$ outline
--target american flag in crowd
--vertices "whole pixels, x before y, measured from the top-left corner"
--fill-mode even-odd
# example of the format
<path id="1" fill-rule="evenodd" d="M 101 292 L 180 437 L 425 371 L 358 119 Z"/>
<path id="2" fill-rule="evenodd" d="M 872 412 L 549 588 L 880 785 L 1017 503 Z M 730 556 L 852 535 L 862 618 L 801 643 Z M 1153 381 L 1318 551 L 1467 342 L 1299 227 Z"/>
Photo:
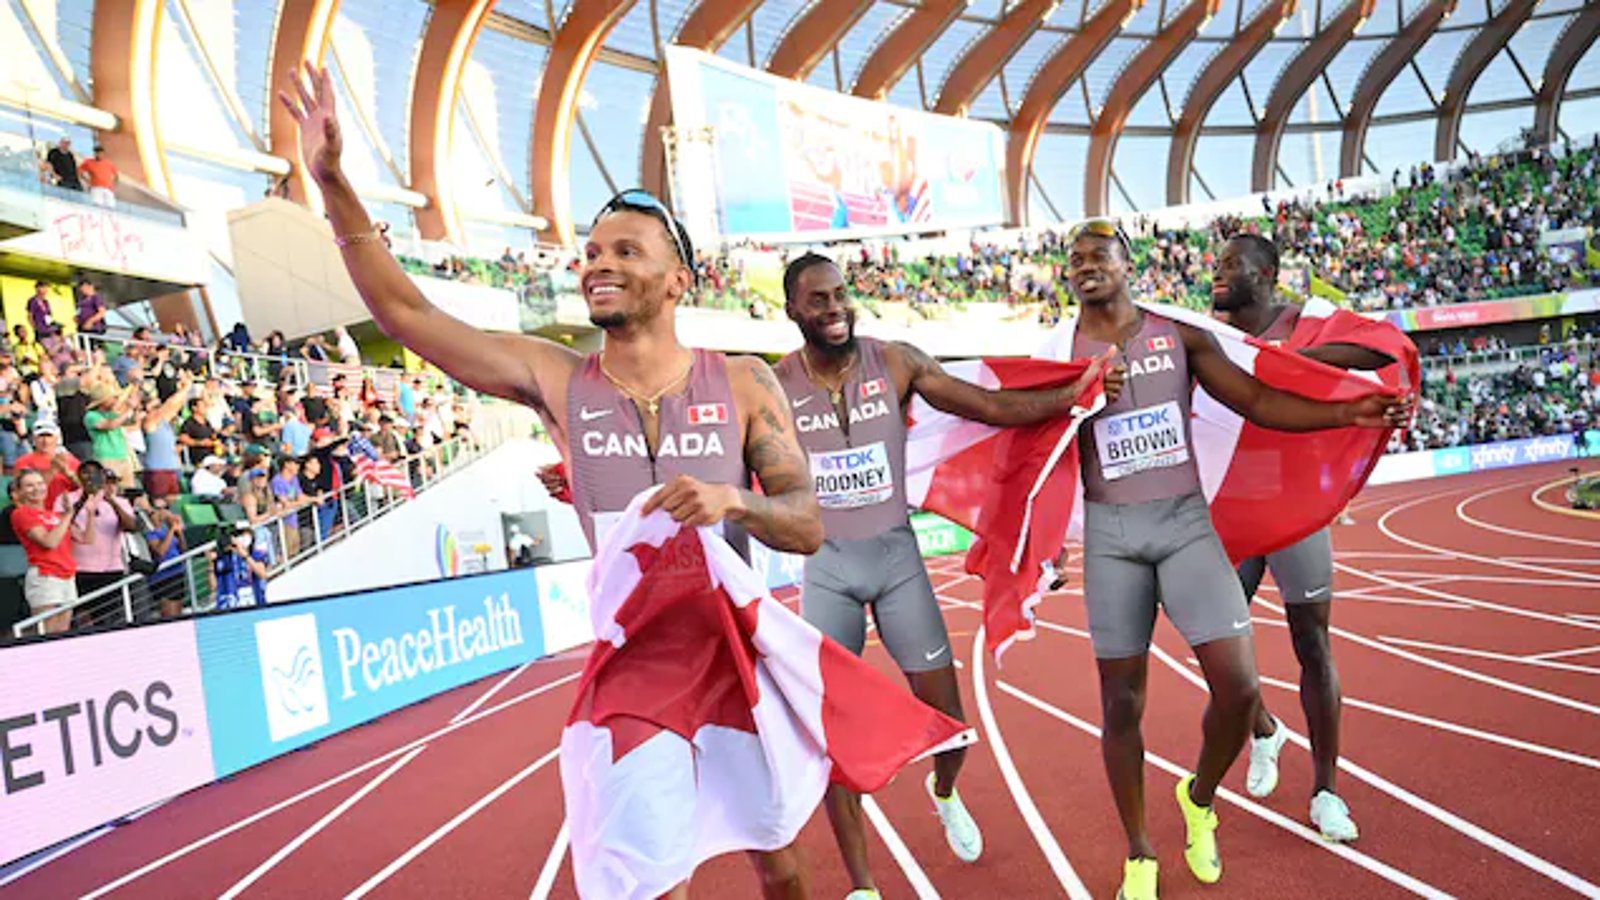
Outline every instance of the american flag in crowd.
<path id="1" fill-rule="evenodd" d="M 365 482 L 400 491 L 409 499 L 414 498 L 414 492 L 407 474 L 393 463 L 385 460 L 368 438 L 364 434 L 356 433 L 350 438 L 348 449 L 354 465 L 357 478 Z"/>

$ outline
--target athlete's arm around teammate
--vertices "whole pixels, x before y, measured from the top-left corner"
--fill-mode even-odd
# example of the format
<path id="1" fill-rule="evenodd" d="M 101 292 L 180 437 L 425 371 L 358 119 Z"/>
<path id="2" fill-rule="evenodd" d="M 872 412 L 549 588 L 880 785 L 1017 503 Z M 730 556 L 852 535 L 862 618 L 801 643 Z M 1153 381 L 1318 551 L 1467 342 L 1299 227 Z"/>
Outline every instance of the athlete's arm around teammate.
<path id="1" fill-rule="evenodd" d="M 304 79 L 296 75 L 286 91 L 279 91 L 279 99 L 299 126 L 301 157 L 322 193 L 326 211 L 354 284 L 380 329 L 465 385 L 479 391 L 532 406 L 538 411 L 560 446 L 565 447 L 565 397 L 567 383 L 581 356 L 568 347 L 533 336 L 489 333 L 463 323 L 430 304 L 385 247 L 341 167 L 342 138 L 329 71 L 306 65 Z"/>
<path id="2" fill-rule="evenodd" d="M 998 427 L 1028 426 L 1069 413 L 1083 389 L 1110 362 L 1111 356 L 1096 360 L 1076 383 L 1056 388 L 1027 390 L 1007 389 L 991 390 L 952 376 L 935 360 L 919 348 L 903 341 L 884 345 L 885 361 L 894 380 L 898 395 L 905 400 L 914 392 L 936 409 L 966 419 Z M 1105 391 L 1108 401 L 1114 401 L 1120 394 L 1126 371 L 1126 367 L 1117 362 L 1105 370 Z"/>

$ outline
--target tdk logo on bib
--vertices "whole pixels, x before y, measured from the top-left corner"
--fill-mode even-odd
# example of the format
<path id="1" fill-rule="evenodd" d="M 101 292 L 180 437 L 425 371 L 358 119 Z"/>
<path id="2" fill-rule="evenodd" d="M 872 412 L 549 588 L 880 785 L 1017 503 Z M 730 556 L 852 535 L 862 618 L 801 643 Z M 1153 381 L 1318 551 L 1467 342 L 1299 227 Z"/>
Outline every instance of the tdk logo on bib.
<path id="1" fill-rule="evenodd" d="M 326 725 L 330 719 L 315 614 L 307 613 L 255 623 L 254 628 L 270 737 L 274 743 Z"/>
<path id="2" fill-rule="evenodd" d="M 1146 470 L 1181 465 L 1189 460 L 1181 413 L 1175 400 L 1163 404 L 1103 418 L 1094 423 L 1095 439 L 1102 475 L 1108 481 Z"/>

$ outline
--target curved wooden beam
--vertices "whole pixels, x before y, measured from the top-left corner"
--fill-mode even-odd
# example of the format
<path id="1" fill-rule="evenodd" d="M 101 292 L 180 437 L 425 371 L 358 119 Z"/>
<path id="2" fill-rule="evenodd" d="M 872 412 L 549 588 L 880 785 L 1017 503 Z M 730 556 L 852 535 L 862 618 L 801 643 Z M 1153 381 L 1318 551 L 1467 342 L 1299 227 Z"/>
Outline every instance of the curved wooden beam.
<path id="1" fill-rule="evenodd" d="M 426 240 L 441 240 L 461 245 L 465 237 L 449 176 L 455 116 L 462 78 L 479 31 L 494 0 L 436 0 L 419 48 L 409 116 L 409 162 L 411 189 L 428 198 L 428 205 L 413 211 L 419 235 Z"/>
<path id="2" fill-rule="evenodd" d="M 339 7 L 339 0 L 283 0 L 278 17 L 269 70 L 268 93 L 281 89 L 289 77 L 298 75 L 302 62 L 309 61 L 320 66 L 331 42 L 332 26 Z M 268 131 L 271 153 L 290 162 L 291 168 L 288 181 L 290 199 L 301 204 L 316 203 L 320 198 L 312 188 L 310 179 L 300 161 L 297 127 L 286 110 L 274 100 L 269 105 Z"/>
<path id="3" fill-rule="evenodd" d="M 1189 203 L 1189 178 L 1200 130 L 1214 104 L 1229 84 L 1238 77 L 1297 8 L 1297 0 L 1274 0 L 1262 8 L 1232 41 L 1225 43 L 1210 59 L 1188 92 L 1174 130 L 1169 156 L 1167 179 L 1167 200 L 1172 206 Z"/>
<path id="4" fill-rule="evenodd" d="M 1037 70 L 1010 125 L 1007 144 L 1006 176 L 1011 226 L 1026 225 L 1028 198 L 1027 183 L 1031 173 L 1033 158 L 1051 112 L 1068 89 L 1108 45 L 1125 20 L 1132 16 L 1142 5 L 1142 0 L 1109 0 L 1086 22 L 1081 30 L 1055 51 Z"/>
<path id="5" fill-rule="evenodd" d="M 1382 96 L 1394 80 L 1433 35 L 1439 25 L 1454 12 L 1457 0 L 1430 0 L 1367 65 L 1354 92 L 1343 121 L 1340 157 L 1340 173 L 1342 177 L 1358 176 L 1366 138 L 1375 109 Z"/>
<path id="6" fill-rule="evenodd" d="M 848 32 L 872 4 L 856 0 L 818 0 L 785 33 L 774 51 L 766 69 L 773 74 L 798 80 L 804 80 L 827 54 Z"/>
<path id="7" fill-rule="evenodd" d="M 864 64 L 851 90 L 854 95 L 876 100 L 883 100 L 889 89 L 898 82 L 932 44 L 949 26 L 966 6 L 966 0 L 927 0 L 913 10 L 874 48 Z"/>
<path id="8" fill-rule="evenodd" d="M 762 0 L 703 0 L 688 16 L 672 43 L 714 53 L 743 26 L 760 4 Z M 640 185 L 669 203 L 671 187 L 667 171 L 661 129 L 671 123 L 671 105 L 666 69 L 664 65 L 659 70 L 652 94 L 651 106 L 644 129 Z"/>
<path id="9" fill-rule="evenodd" d="M 1106 215 L 1109 211 L 1109 191 L 1112 166 L 1116 145 L 1128 117 L 1139 101 L 1169 64 L 1186 47 L 1217 12 L 1222 0 L 1193 0 L 1134 56 L 1123 69 L 1109 91 L 1104 105 L 1092 124 L 1085 174 L 1085 213 L 1090 216 Z"/>
<path id="10" fill-rule="evenodd" d="M 569 171 L 571 140 L 581 87 L 591 64 L 612 27 L 630 10 L 634 0 L 573 0 L 567 15 L 552 40 L 536 103 L 533 130 L 531 183 L 536 215 L 543 217 L 548 223 L 542 234 L 546 240 L 571 246 L 576 238 L 571 206 Z"/>
<path id="11" fill-rule="evenodd" d="M 1535 106 L 1535 134 L 1538 141 L 1545 144 L 1553 141 L 1557 130 L 1560 103 L 1571 73 L 1600 36 L 1600 4 L 1590 3 L 1583 11 L 1568 23 L 1553 47 L 1541 80 Z"/>
<path id="12" fill-rule="evenodd" d="M 1480 28 L 1457 57 L 1441 97 L 1437 123 L 1434 158 L 1437 162 L 1454 159 L 1462 118 L 1471 89 L 1484 69 L 1536 9 L 1539 0 L 1510 0 L 1505 7 Z"/>
<path id="13" fill-rule="evenodd" d="M 124 175 L 141 182 L 160 196 L 173 196 L 157 113 L 158 95 L 156 81 L 159 30 L 164 6 L 162 0 L 97 0 L 93 10 L 91 42 L 91 71 L 94 105 L 117 117 L 117 130 L 97 135 L 98 142 L 106 148 L 107 156 Z"/>
<path id="14" fill-rule="evenodd" d="M 1274 85 L 1261 118 L 1257 123 L 1252 172 L 1252 191 L 1261 192 L 1271 190 L 1282 137 L 1290 115 L 1303 94 L 1354 34 L 1370 18 L 1376 0 L 1351 0 L 1331 21 L 1314 36 L 1290 62 Z"/>
<path id="15" fill-rule="evenodd" d="M 1000 71 L 1016 52 L 1038 29 L 1055 9 L 1060 0 L 1019 0 L 1002 19 L 969 46 L 951 70 L 940 89 L 935 109 L 938 113 L 963 116 L 981 91 Z"/>

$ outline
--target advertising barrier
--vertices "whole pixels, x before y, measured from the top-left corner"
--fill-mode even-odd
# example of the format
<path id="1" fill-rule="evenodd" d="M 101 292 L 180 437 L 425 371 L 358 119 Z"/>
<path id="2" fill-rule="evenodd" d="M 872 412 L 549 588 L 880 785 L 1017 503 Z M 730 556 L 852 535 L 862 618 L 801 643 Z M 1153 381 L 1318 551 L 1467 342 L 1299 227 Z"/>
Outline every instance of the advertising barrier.
<path id="1" fill-rule="evenodd" d="M 1381 458 L 1368 483 L 1373 484 L 1395 483 L 1569 459 L 1600 457 L 1600 430 L 1590 430 L 1583 433 L 1581 441 L 1573 434 L 1555 435 L 1486 444 L 1387 455 Z"/>
<path id="2" fill-rule="evenodd" d="M 920 512 L 911 514 L 911 524 L 916 534 L 922 557 L 946 555 L 969 550 L 975 538 L 970 531 L 940 516 L 930 513 Z"/>
<path id="3" fill-rule="evenodd" d="M 196 628 L 217 777 L 222 777 L 428 697 L 545 655 L 535 570 L 523 569 L 400 587 L 309 602 L 278 605 L 197 620 Z"/>
<path id="4" fill-rule="evenodd" d="M 1600 289 L 1587 289 L 1561 293 L 1554 293 L 1509 299 L 1416 308 L 1369 314 L 1372 318 L 1386 321 L 1405 332 L 1484 326 L 1512 322 L 1600 312 Z"/>
<path id="5" fill-rule="evenodd" d="M 18 858 L 214 779 L 211 735 L 195 638 L 195 623 L 186 621 L 0 649 L 0 740 L 0 862 Z"/>

